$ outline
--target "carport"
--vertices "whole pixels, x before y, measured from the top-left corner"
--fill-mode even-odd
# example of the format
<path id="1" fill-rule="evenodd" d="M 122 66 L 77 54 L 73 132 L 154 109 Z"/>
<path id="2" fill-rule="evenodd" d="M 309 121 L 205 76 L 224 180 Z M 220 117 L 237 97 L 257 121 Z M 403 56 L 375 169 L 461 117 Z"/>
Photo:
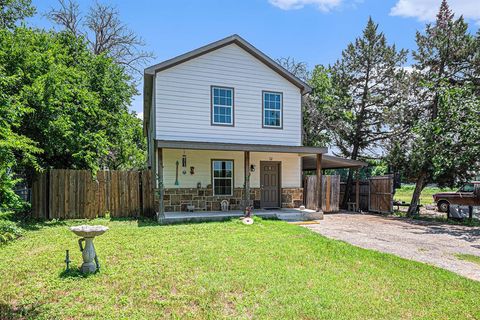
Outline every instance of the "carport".
<path id="1" fill-rule="evenodd" d="M 329 205 L 333 202 L 333 208 L 338 207 L 338 203 L 340 192 L 340 183 L 339 176 L 335 181 L 323 175 L 325 169 L 355 169 L 356 185 L 356 201 L 353 209 L 357 212 L 360 195 L 360 190 L 359 169 L 368 165 L 361 161 L 342 158 L 323 154 L 317 155 L 307 155 L 302 157 L 302 169 L 304 173 L 304 201 L 307 209 L 315 209 L 318 211 L 324 209 L 328 212 Z M 315 171 L 316 175 L 305 176 L 306 171 Z M 317 190 L 322 190 L 322 192 L 317 192 Z M 308 201 L 306 200 L 314 200 L 315 201 Z"/>

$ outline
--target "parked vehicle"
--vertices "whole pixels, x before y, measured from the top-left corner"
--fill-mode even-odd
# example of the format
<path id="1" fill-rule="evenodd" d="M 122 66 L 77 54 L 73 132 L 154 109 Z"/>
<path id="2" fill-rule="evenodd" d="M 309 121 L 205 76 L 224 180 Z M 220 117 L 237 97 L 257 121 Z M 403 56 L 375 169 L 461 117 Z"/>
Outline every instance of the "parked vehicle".
<path id="1" fill-rule="evenodd" d="M 480 206 L 480 181 L 474 181 L 465 184 L 456 192 L 442 192 L 434 194 L 433 197 L 434 200 L 437 205 L 438 211 L 443 212 L 448 212 L 450 204 L 459 205 L 465 205 Z"/>

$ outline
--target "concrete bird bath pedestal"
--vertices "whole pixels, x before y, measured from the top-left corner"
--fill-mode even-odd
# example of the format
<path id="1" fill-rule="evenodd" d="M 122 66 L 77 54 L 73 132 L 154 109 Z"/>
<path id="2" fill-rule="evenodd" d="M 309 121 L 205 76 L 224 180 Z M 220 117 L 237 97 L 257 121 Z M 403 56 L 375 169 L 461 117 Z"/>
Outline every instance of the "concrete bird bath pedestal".
<path id="1" fill-rule="evenodd" d="M 81 273 L 92 273 L 96 271 L 99 267 L 98 261 L 93 243 L 93 239 L 97 236 L 100 236 L 108 230 L 108 227 L 99 225 L 92 226 L 88 225 L 82 225 L 80 226 L 70 227 L 70 230 L 77 235 L 81 237 L 78 241 L 80 249 L 82 253 L 83 261 L 81 268 Z M 82 248 L 82 242 L 85 242 L 85 246 Z"/>

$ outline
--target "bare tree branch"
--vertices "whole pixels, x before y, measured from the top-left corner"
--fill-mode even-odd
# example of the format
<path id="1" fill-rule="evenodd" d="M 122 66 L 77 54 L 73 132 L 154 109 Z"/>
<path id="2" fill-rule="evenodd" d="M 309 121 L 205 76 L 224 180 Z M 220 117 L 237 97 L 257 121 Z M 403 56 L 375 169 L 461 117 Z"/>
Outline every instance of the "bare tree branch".
<path id="1" fill-rule="evenodd" d="M 115 60 L 118 64 L 126 67 L 130 72 L 142 74 L 142 66 L 154 57 L 153 53 L 142 49 L 145 45 L 144 41 L 133 31 L 129 29 L 127 25 L 120 20 L 120 15 L 117 9 L 113 6 L 96 2 L 90 8 L 87 15 L 82 18 L 78 3 L 74 0 L 59 0 L 59 9 L 52 9 L 47 13 L 47 17 L 52 21 L 62 26 L 76 36 L 83 36 L 87 41 L 93 53 L 97 55 L 103 54 Z"/>
<path id="2" fill-rule="evenodd" d="M 46 15 L 50 20 L 62 26 L 67 30 L 71 32 L 76 36 L 80 35 L 79 34 L 79 25 L 81 21 L 81 14 L 78 3 L 69 0 L 66 3 L 64 0 L 59 0 L 60 8 L 56 9 L 52 8 L 50 10 Z"/>

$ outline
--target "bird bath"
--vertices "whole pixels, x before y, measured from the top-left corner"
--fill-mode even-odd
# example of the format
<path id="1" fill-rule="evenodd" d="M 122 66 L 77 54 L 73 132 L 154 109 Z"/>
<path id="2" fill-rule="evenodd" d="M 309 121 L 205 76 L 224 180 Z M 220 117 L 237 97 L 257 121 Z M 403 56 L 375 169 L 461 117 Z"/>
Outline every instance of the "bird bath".
<path id="1" fill-rule="evenodd" d="M 82 225 L 80 226 L 70 227 L 70 230 L 78 236 L 81 237 L 78 241 L 80 249 L 82 253 L 83 261 L 81 268 L 81 273 L 91 273 L 96 271 L 99 267 L 98 261 L 93 243 L 93 239 L 97 236 L 100 236 L 108 230 L 108 227 L 99 225 L 92 226 L 86 225 Z M 85 246 L 82 248 L 82 242 L 85 242 Z"/>

